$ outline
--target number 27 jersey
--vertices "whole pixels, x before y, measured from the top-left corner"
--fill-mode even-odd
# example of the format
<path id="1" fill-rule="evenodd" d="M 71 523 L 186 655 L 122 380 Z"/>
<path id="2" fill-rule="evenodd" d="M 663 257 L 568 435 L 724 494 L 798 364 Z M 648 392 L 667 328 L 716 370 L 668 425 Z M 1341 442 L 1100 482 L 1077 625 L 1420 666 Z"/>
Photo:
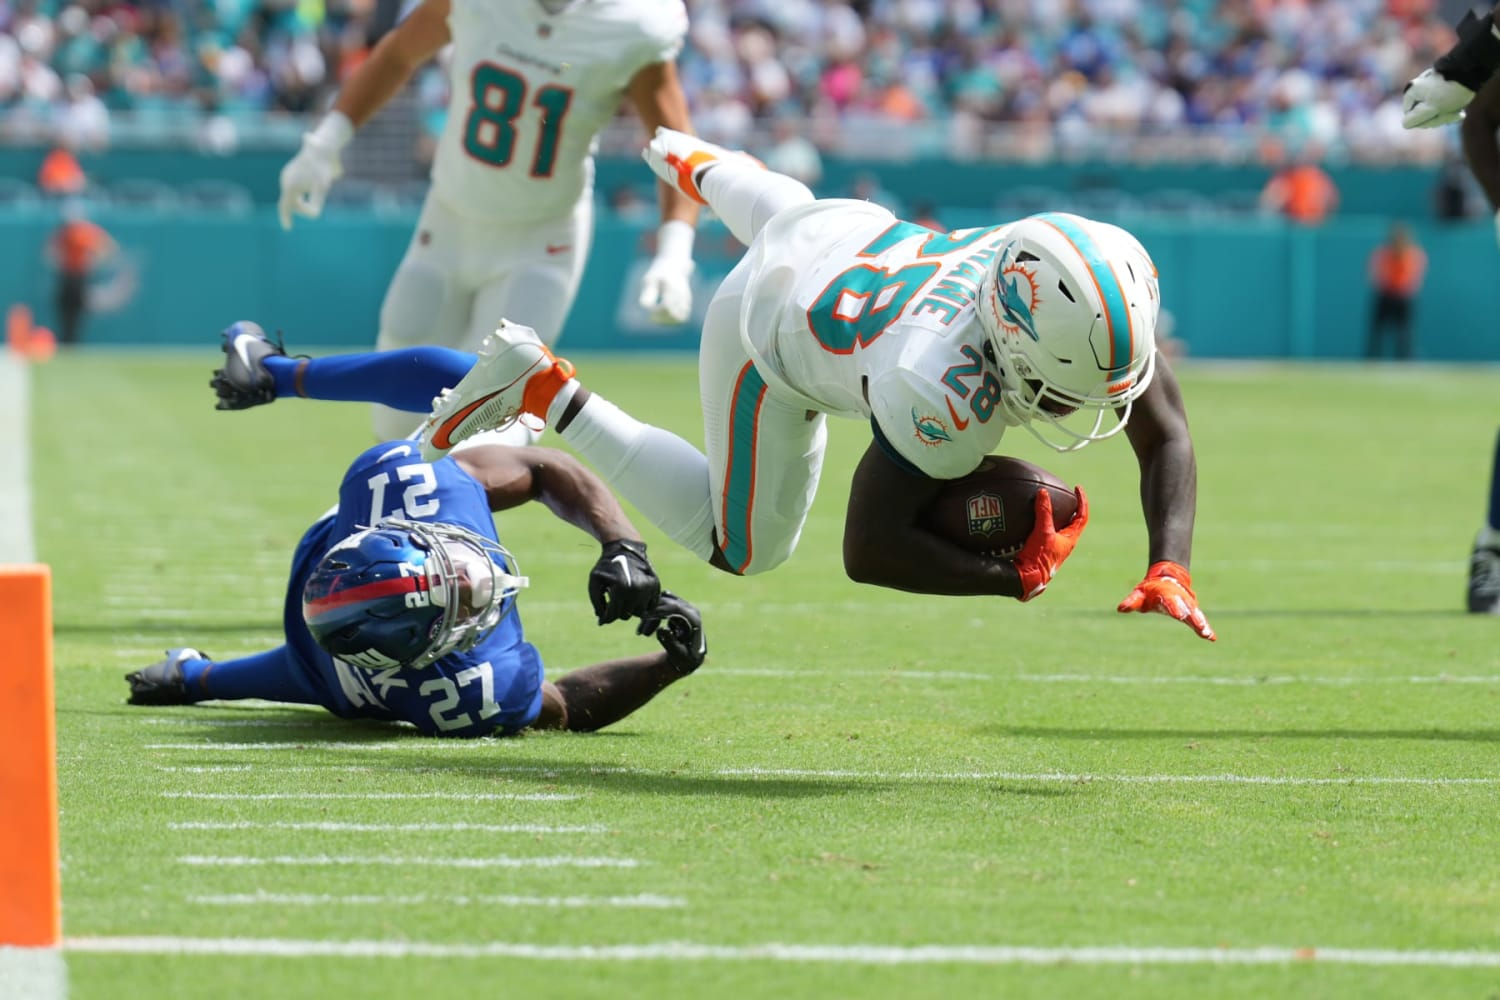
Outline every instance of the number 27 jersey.
<path id="1" fill-rule="evenodd" d="M 750 272 L 740 318 L 741 338 L 767 382 L 819 412 L 871 421 L 877 435 L 898 461 L 931 478 L 954 479 L 970 473 L 998 444 L 1007 424 L 1000 402 L 1001 385 L 974 308 L 980 281 L 1005 240 L 1006 226 L 940 233 L 896 219 L 889 211 L 866 202 L 827 198 L 778 213 L 755 239 L 746 258 Z"/>
<path id="2" fill-rule="evenodd" d="M 451 0 L 449 27 L 453 43 L 449 68 L 450 96 L 446 122 L 432 168 L 433 194 L 456 213 L 485 222 L 520 223 L 565 217 L 592 186 L 592 153 L 597 134 L 613 119 L 635 74 L 646 66 L 674 60 L 684 41 L 688 17 L 682 0 L 576 0 L 553 15 L 538 0 Z"/>

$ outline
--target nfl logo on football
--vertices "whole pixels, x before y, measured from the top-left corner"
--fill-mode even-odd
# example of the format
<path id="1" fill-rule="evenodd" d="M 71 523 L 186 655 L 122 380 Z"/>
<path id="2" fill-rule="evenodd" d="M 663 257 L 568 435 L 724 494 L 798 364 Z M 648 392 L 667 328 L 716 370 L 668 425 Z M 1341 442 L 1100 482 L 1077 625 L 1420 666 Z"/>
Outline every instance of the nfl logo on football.
<path id="1" fill-rule="evenodd" d="M 986 492 L 970 497 L 967 501 L 968 529 L 971 534 L 988 536 L 1005 530 L 1005 522 L 1003 502 L 999 496 Z"/>

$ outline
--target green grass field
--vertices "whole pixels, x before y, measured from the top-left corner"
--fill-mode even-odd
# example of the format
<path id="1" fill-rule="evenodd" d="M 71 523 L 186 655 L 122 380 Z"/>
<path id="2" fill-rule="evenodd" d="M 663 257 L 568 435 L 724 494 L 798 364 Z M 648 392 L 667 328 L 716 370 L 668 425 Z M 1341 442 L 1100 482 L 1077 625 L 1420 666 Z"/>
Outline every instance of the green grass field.
<path id="1" fill-rule="evenodd" d="M 1500 993 L 1500 621 L 1461 614 L 1467 550 L 1483 513 L 1495 425 L 1495 371 L 1418 368 L 1191 366 L 1181 370 L 1201 462 L 1195 586 L 1221 641 L 1209 645 L 1169 619 L 1114 613 L 1147 564 L 1132 454 L 1123 440 L 1058 457 L 1017 431 L 1006 444 L 1090 490 L 1092 520 L 1078 550 L 1040 601 L 923 598 L 856 586 L 843 578 L 838 552 L 848 475 L 869 434 L 859 423 L 836 424 L 822 491 L 797 555 L 771 576 L 745 580 L 716 575 L 642 523 L 661 577 L 704 610 L 712 656 L 700 672 L 609 732 L 459 743 L 260 702 L 161 710 L 126 706 L 123 674 L 184 643 L 226 658 L 275 644 L 289 552 L 307 523 L 330 504 L 345 462 L 369 440 L 363 407 L 290 401 L 244 413 L 214 413 L 206 382 L 217 352 L 191 354 L 84 353 L 33 370 L 33 498 L 38 556 L 54 568 L 65 952 L 74 999 L 469 996 L 979 997 L 1492 997 Z M 521 611 L 552 672 L 644 648 L 628 627 L 595 627 L 583 585 L 597 548 L 540 508 L 503 515 L 499 530 L 534 580 Z M 579 358 L 584 380 L 638 415 L 698 437 L 692 361 Z"/>

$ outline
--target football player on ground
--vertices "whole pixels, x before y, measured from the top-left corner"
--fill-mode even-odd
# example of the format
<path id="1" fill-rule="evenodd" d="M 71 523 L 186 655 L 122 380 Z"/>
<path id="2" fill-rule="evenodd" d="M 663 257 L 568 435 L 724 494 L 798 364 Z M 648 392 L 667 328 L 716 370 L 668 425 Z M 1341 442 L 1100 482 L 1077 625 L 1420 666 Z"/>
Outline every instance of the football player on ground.
<path id="1" fill-rule="evenodd" d="M 1403 95 L 1403 124 L 1408 128 L 1431 128 L 1462 121 L 1462 142 L 1468 165 L 1496 213 L 1497 239 L 1500 239 L 1500 140 L 1496 140 L 1500 121 L 1500 28 L 1496 24 L 1494 11 L 1480 19 L 1470 11 L 1458 25 L 1458 41 L 1452 49 L 1408 84 Z M 1489 466 L 1489 499 L 1485 518 L 1471 552 L 1466 606 L 1471 613 L 1500 614 L 1500 439 Z"/>
<path id="2" fill-rule="evenodd" d="M 337 506 L 307 529 L 293 557 L 284 610 L 285 645 L 257 654 L 221 661 L 191 647 L 171 649 L 163 661 L 127 675 L 132 705 L 171 705 L 250 698 L 321 706 L 339 717 L 405 721 L 430 736 L 473 737 L 514 733 L 527 727 L 592 731 L 622 719 L 705 661 L 706 644 L 699 614 L 691 604 L 662 589 L 637 533 L 606 486 L 573 457 L 549 448 L 480 444 L 428 465 L 412 441 L 392 441 L 369 448 L 352 462 L 339 485 Z M 589 577 L 589 595 L 600 624 L 637 616 L 637 634 L 655 636 L 662 649 L 574 670 L 552 681 L 544 679 L 542 654 L 524 635 L 515 600 L 527 581 L 497 536 L 491 512 L 509 509 L 535 499 L 603 544 L 603 551 Z"/>
<path id="3" fill-rule="evenodd" d="M 844 569 L 857 581 L 924 593 L 1002 595 L 1028 600 L 1043 591 L 1087 524 L 1087 503 L 1079 490 L 1079 513 L 1063 531 L 1054 531 L 1046 490 L 1037 497 L 1037 530 L 1013 561 L 974 555 L 914 524 L 945 481 L 973 472 L 1010 426 L 1023 425 L 1057 450 L 1068 451 L 1123 431 L 1139 458 L 1150 567 L 1118 609 L 1166 613 L 1208 640 L 1216 638 L 1192 590 L 1188 571 L 1196 505 L 1196 460 L 1178 382 L 1153 341 L 1159 307 L 1156 268 L 1138 241 L 1123 229 L 1053 212 L 990 228 L 939 233 L 905 222 L 867 201 L 816 200 L 803 184 L 687 134 L 661 129 L 644 153 L 659 176 L 712 209 L 750 250 L 720 286 L 707 310 L 699 358 L 707 456 L 669 431 L 643 424 L 587 389 L 530 329 L 507 322 L 485 340 L 473 370 L 437 403 L 422 432 L 424 454 L 435 458 L 468 436 L 528 414 L 552 427 L 665 533 L 719 569 L 742 576 L 767 571 L 789 558 L 797 543 L 821 473 L 829 414 L 870 422 L 873 436 L 851 483 L 844 537 Z"/>
<path id="4" fill-rule="evenodd" d="M 279 212 L 283 228 L 291 228 L 294 214 L 317 218 L 341 169 L 341 151 L 359 128 L 401 89 L 417 69 L 451 43 L 449 112 L 432 167 L 432 183 L 409 247 L 388 289 L 380 316 L 377 350 L 432 343 L 472 351 L 500 316 L 513 316 L 531 325 L 548 344 L 556 341 L 577 291 L 593 232 L 593 148 L 597 137 L 626 99 L 650 135 L 658 125 L 690 131 L 688 106 L 674 66 L 688 26 L 683 0 L 423 0 L 374 50 L 343 86 L 330 113 L 303 140 L 301 150 L 281 171 Z M 660 322 L 684 323 L 691 311 L 692 254 L 698 206 L 677 189 L 660 184 L 661 216 L 656 253 L 643 278 L 639 301 Z M 380 438 L 405 437 L 413 428 L 408 415 L 376 405 L 373 424 Z M 504 442 L 530 444 L 535 434 L 518 423 Z"/>

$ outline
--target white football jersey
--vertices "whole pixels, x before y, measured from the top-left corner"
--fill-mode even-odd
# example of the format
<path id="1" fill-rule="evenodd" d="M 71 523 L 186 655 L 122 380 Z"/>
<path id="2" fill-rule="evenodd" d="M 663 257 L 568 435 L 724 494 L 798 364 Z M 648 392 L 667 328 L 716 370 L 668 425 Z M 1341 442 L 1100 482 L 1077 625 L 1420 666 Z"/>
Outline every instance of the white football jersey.
<path id="1" fill-rule="evenodd" d="M 741 316 L 741 331 L 747 350 L 769 382 L 801 396 L 809 408 L 834 415 L 871 420 L 891 449 L 925 475 L 948 480 L 969 474 L 997 446 L 1006 427 L 996 366 L 988 357 L 985 336 L 973 308 L 982 277 L 1004 239 L 1005 226 L 939 233 L 896 219 L 889 211 L 866 202 L 828 199 L 784 211 L 773 218 L 753 242 L 747 258 L 751 270 Z"/>
<path id="2" fill-rule="evenodd" d="M 674 60 L 683 44 L 688 20 L 683 0 L 575 0 L 553 15 L 537 0 L 452 0 L 448 24 L 452 37 L 448 116 L 432 167 L 433 193 L 452 210 L 483 221 L 518 223 L 565 217 L 581 197 L 592 194 L 592 155 L 598 132 L 614 117 L 636 72 L 649 65 Z"/>

